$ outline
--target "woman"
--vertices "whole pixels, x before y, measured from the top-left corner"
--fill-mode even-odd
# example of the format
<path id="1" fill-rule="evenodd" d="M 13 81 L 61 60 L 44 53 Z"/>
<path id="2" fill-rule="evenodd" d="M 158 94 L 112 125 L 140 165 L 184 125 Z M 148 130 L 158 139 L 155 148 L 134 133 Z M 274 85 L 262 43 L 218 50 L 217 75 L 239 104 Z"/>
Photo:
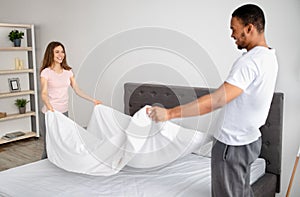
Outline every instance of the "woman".
<path id="1" fill-rule="evenodd" d="M 46 49 L 43 60 L 40 72 L 41 90 L 41 97 L 44 104 L 42 111 L 44 113 L 48 111 L 48 110 L 53 111 L 55 110 L 60 112 L 67 116 L 68 116 L 68 89 L 70 85 L 78 96 L 83 98 L 92 102 L 96 105 L 101 103 L 101 101 L 92 98 L 81 91 L 77 84 L 70 66 L 67 63 L 66 58 L 66 54 L 64 46 L 59 42 L 54 41 L 49 43 Z M 46 145 L 45 146 L 44 151 L 42 159 L 47 158 L 46 149 Z M 45 133 L 43 138 L 45 139 L 46 132 L 44 128 Z M 45 140 L 45 145 L 47 141 Z"/>

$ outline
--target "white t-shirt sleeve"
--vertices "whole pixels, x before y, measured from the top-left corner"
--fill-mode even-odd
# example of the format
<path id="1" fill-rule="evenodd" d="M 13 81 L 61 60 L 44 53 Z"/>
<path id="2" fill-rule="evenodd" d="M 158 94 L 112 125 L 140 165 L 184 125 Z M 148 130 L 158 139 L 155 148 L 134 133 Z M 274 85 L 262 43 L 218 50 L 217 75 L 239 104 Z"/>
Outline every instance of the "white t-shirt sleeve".
<path id="1" fill-rule="evenodd" d="M 249 85 L 254 81 L 258 74 L 258 70 L 257 70 L 255 65 L 254 62 L 237 61 L 233 66 L 226 80 L 226 82 L 230 84 L 238 87 L 242 89 L 242 90 L 246 90 Z"/>

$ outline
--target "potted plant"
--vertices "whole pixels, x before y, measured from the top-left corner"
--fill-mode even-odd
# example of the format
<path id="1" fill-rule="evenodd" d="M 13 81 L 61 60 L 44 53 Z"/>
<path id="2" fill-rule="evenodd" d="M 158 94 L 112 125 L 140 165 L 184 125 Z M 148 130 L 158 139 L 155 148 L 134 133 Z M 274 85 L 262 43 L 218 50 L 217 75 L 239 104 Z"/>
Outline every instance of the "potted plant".
<path id="1" fill-rule="evenodd" d="M 24 32 L 17 30 L 12 30 L 9 34 L 8 36 L 10 40 L 11 41 L 13 42 L 15 47 L 20 47 L 21 45 L 21 39 L 23 39 L 24 33 Z"/>
<path id="2" fill-rule="evenodd" d="M 26 104 L 30 101 L 28 100 L 23 98 L 21 99 L 16 99 L 15 101 L 15 105 L 19 108 L 19 112 L 20 114 L 24 114 L 26 111 Z"/>

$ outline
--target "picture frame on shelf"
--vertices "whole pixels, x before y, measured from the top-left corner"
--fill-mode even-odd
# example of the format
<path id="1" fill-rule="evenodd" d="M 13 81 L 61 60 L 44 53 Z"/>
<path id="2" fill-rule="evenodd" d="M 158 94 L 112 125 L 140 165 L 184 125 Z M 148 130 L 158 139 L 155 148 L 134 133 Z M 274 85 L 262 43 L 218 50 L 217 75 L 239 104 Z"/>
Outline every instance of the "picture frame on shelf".
<path id="1" fill-rule="evenodd" d="M 11 92 L 17 92 L 21 91 L 19 80 L 19 78 L 9 78 L 8 80 L 9 86 L 10 93 Z"/>

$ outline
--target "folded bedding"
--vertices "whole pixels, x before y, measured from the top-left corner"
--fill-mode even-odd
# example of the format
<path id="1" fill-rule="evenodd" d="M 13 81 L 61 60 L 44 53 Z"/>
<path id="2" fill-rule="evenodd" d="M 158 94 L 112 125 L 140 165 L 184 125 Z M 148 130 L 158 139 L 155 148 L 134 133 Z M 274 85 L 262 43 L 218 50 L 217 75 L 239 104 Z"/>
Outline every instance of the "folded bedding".
<path id="1" fill-rule="evenodd" d="M 48 159 L 57 166 L 65 170 L 73 172 L 94 175 L 109 176 L 117 173 L 126 166 L 137 168 L 151 168 L 166 165 L 190 153 L 199 151 L 203 145 L 208 144 L 211 139 L 206 133 L 185 128 L 171 122 L 155 123 L 146 114 L 147 105 L 141 109 L 131 117 L 109 107 L 102 105 L 95 106 L 88 125 L 87 129 L 85 129 L 61 113 L 56 111 L 53 112 L 49 111 L 46 114 L 46 123 L 47 135 L 46 133 Z"/>

